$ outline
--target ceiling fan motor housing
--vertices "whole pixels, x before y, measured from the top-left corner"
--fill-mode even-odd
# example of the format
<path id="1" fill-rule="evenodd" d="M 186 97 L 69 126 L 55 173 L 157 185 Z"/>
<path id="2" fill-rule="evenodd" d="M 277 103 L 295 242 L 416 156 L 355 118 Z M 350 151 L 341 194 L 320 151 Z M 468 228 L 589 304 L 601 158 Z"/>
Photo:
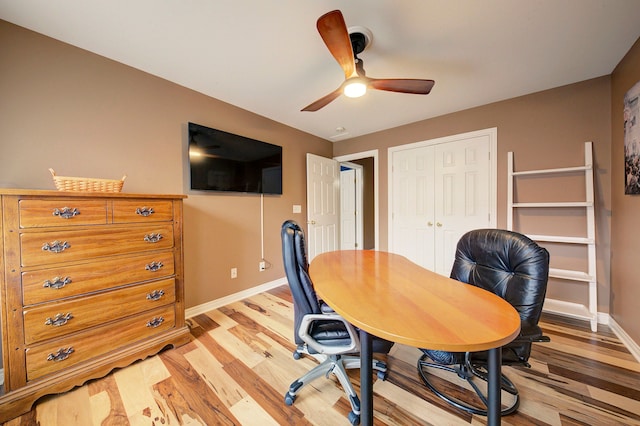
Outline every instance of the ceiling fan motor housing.
<path id="1" fill-rule="evenodd" d="M 349 36 L 351 41 L 354 57 L 361 53 L 368 47 L 369 47 L 373 39 L 372 32 L 367 28 L 359 26 L 348 27 Z"/>

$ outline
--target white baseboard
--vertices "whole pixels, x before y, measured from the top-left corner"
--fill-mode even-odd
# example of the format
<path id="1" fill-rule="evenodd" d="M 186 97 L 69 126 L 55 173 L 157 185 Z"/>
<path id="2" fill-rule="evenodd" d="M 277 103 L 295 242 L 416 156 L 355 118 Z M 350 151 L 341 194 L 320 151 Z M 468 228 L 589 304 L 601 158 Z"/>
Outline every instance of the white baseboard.
<path id="1" fill-rule="evenodd" d="M 272 289 L 284 284 L 288 284 L 285 277 L 279 279 L 226 296 L 185 310 L 185 317 L 190 318 L 195 316 L 221 307 L 255 295 Z"/>
<path id="2" fill-rule="evenodd" d="M 640 347 L 617 323 L 613 318 L 610 318 L 609 325 L 611 329 L 622 342 L 635 358 L 640 363 Z"/>

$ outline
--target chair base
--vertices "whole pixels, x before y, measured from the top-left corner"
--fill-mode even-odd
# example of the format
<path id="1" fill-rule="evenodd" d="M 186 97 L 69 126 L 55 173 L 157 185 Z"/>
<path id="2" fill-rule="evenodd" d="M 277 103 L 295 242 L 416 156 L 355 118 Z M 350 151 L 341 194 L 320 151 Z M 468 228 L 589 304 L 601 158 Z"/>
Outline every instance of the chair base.
<path id="1" fill-rule="evenodd" d="M 284 397 L 285 404 L 289 406 L 293 404 L 298 394 L 303 387 L 319 377 L 324 376 L 328 379 L 331 374 L 335 375 L 349 399 L 352 410 L 348 417 L 351 424 L 357 426 L 360 422 L 360 400 L 353 387 L 347 374 L 346 370 L 351 369 L 359 369 L 361 365 L 360 356 L 350 355 L 326 355 L 314 353 L 309 353 L 305 347 L 299 347 L 293 354 L 294 359 L 299 359 L 302 354 L 310 355 L 316 359 L 320 364 L 318 365 L 298 379 L 293 382 Z M 385 380 L 387 376 L 387 367 L 386 363 L 374 359 L 372 365 L 373 370 L 377 372 L 377 377 L 382 380 Z"/>
<path id="2" fill-rule="evenodd" d="M 475 381 L 478 379 L 486 383 L 488 378 L 488 373 L 484 368 L 473 365 L 468 358 L 462 363 L 458 365 L 444 365 L 429 361 L 429 357 L 424 353 L 418 361 L 417 369 L 423 381 L 428 388 L 444 401 L 457 408 L 470 413 L 483 416 L 487 416 L 488 410 L 488 399 L 485 391 L 484 393 Z M 455 374 L 471 386 L 483 404 L 473 404 L 456 398 L 447 394 L 442 390 L 436 387 L 429 378 L 430 373 L 425 370 L 428 368 L 434 368 Z M 511 399 L 506 408 L 501 409 L 501 415 L 505 416 L 516 412 L 519 406 L 519 396 L 518 391 L 514 384 L 502 373 L 501 380 L 502 401 Z"/>

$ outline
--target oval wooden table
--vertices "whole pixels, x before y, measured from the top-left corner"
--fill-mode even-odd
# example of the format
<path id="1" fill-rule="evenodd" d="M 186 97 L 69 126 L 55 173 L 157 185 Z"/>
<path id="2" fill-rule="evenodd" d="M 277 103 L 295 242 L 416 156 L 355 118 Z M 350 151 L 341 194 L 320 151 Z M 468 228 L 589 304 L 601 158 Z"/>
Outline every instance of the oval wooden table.
<path id="1" fill-rule="evenodd" d="M 360 329 L 361 351 L 361 420 L 363 425 L 371 426 L 373 418 L 372 369 L 371 335 L 415 347 L 458 352 L 489 350 L 489 390 L 488 425 L 499 425 L 501 404 L 500 385 L 501 366 L 500 347 L 512 341 L 520 332 L 520 318 L 516 310 L 505 300 L 490 292 L 440 275 L 421 267 L 400 255 L 380 251 L 358 250 L 345 250 L 322 253 L 313 259 L 309 270 L 316 292 L 330 306 L 347 320 Z"/>

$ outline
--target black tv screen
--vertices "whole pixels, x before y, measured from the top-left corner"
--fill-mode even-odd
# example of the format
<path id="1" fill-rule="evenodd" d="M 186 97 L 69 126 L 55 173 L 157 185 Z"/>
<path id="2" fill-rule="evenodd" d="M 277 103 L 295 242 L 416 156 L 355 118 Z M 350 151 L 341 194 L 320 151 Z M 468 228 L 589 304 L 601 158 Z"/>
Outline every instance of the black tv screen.
<path id="1" fill-rule="evenodd" d="M 275 145 L 189 122 L 188 129 L 190 176 L 192 190 L 215 191 L 224 191 L 248 193 L 273 194 L 282 194 L 282 147 Z"/>

